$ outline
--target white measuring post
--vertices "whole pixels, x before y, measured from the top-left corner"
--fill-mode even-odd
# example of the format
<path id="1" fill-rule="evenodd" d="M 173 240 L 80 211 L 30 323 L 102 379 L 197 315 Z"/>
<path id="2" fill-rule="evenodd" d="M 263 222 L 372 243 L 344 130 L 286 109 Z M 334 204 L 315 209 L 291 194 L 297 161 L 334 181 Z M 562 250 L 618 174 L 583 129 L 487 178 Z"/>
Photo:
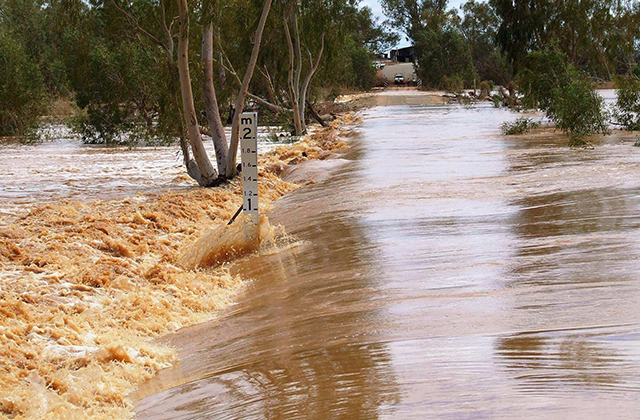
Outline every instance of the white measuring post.
<path id="1" fill-rule="evenodd" d="M 242 169 L 241 173 L 243 190 L 243 213 L 250 216 L 257 222 L 259 217 L 258 206 L 258 159 L 257 140 L 258 130 L 257 121 L 258 115 L 254 112 L 246 112 L 241 114 L 240 123 L 241 155 L 241 165 Z"/>

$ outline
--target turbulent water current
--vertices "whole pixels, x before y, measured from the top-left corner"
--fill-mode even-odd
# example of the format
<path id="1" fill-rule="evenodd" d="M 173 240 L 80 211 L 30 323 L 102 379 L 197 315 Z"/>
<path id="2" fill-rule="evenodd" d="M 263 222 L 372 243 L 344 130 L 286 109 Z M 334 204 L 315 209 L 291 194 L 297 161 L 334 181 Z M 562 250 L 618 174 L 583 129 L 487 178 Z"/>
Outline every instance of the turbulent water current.
<path id="1" fill-rule="evenodd" d="M 501 136 L 500 124 L 521 116 L 483 104 L 477 106 L 400 104 L 395 98 L 392 106 L 372 107 L 361 112 L 362 121 L 353 128 L 348 151 L 331 159 L 306 163 L 290 175 L 311 177 L 317 181 L 282 198 L 269 215 L 271 222 L 281 224 L 296 242 L 284 249 L 244 258 L 233 266 L 233 272 L 251 281 L 233 304 L 214 321 L 185 329 L 161 339 L 178 349 L 180 361 L 138 388 L 131 397 L 136 400 L 136 416 L 141 419 L 514 419 L 632 419 L 640 414 L 640 149 L 633 147 L 635 136 L 618 131 L 592 140 L 593 149 L 568 149 L 567 138 L 547 128 L 526 136 Z M 66 141 L 33 146 L 3 146 L 0 161 L 2 212 L 13 213 L 24 207 L 60 198 L 99 199 L 190 187 L 173 148 L 130 150 L 81 147 Z"/>
<path id="2" fill-rule="evenodd" d="M 637 418 L 640 408 L 640 150 L 632 146 L 634 137 L 621 132 L 593 140 L 594 149 L 569 149 L 566 138 L 549 130 L 527 136 L 509 137 L 500 136 L 499 123 L 519 117 L 486 105 L 467 108 L 456 105 L 374 107 L 364 112 L 351 140 L 349 153 L 333 161 L 322 181 L 293 193 L 278 202 L 271 216 L 302 244 L 281 253 L 251 258 L 237 265 L 235 271 L 254 281 L 218 321 L 189 328 L 167 338 L 180 352 L 181 362 L 138 389 L 137 416 L 144 419 L 329 419 L 522 418 L 567 419 Z"/>

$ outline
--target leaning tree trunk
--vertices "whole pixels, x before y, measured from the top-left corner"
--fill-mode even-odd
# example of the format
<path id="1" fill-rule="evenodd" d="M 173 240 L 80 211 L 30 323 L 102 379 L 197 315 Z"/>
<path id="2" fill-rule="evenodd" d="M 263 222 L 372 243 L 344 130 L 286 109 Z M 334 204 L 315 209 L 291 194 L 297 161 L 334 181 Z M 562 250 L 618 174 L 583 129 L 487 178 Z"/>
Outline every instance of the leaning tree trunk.
<path id="1" fill-rule="evenodd" d="M 213 80 L 213 23 L 209 21 L 203 28 L 202 54 L 203 68 L 203 87 L 206 115 L 208 120 L 215 149 L 218 171 L 219 174 L 227 174 L 227 168 L 228 145 L 221 118 Z"/>
<path id="2" fill-rule="evenodd" d="M 232 132 L 229 150 L 227 158 L 226 178 L 232 178 L 236 172 L 236 162 L 239 139 L 239 129 L 240 117 L 243 111 L 245 99 L 247 95 L 250 82 L 253 76 L 259 54 L 262 37 L 267 18 L 271 7 L 272 0 L 265 0 L 264 5 L 258 26 L 255 34 L 251 56 L 248 64 L 236 102 L 235 112 L 232 124 Z"/>
<path id="3" fill-rule="evenodd" d="M 178 65 L 183 107 L 184 119 L 187 126 L 188 137 L 191 147 L 200 175 L 199 179 L 196 179 L 200 185 L 206 187 L 214 185 L 217 178 L 217 174 L 210 161 L 202 141 L 194 103 L 188 60 L 189 34 L 189 22 L 187 6 L 187 0 L 177 0 L 179 11 L 179 22 L 180 26 L 178 46 Z"/>

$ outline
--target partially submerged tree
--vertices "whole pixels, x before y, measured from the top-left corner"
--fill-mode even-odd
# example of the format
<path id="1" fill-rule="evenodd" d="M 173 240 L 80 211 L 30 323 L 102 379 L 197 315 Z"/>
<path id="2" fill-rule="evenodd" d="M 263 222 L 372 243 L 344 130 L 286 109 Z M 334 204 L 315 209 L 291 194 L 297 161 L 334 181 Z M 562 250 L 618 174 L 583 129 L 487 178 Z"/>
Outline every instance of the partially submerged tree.
<path id="1" fill-rule="evenodd" d="M 264 0 L 254 36 L 250 56 L 235 101 L 235 112 L 232 122 L 231 139 L 227 139 L 223 126 L 214 83 L 214 29 L 215 9 L 218 5 L 216 1 L 205 0 L 197 11 L 202 14 L 202 54 L 201 59 L 203 71 L 202 84 L 206 115 L 216 154 L 217 171 L 214 167 L 203 143 L 199 114 L 196 109 L 196 98 L 194 94 L 190 64 L 190 41 L 193 34 L 190 28 L 191 18 L 194 11 L 188 0 L 175 0 L 176 7 L 170 7 L 170 0 L 160 0 L 161 13 L 156 17 L 161 19 L 164 39 L 153 34 L 143 27 L 133 13 L 124 8 L 117 0 L 111 0 L 113 6 L 125 16 L 133 28 L 147 40 L 156 45 L 165 53 L 169 70 L 176 68 L 178 72 L 170 71 L 171 76 L 178 78 L 182 112 L 181 133 L 183 155 L 188 174 L 202 186 L 208 187 L 235 176 L 239 133 L 240 116 L 243 110 L 249 87 L 256 65 L 261 44 L 262 36 L 271 7 L 272 0 Z M 174 41 L 173 24 L 167 24 L 167 15 L 168 11 L 175 11 L 177 16 L 168 20 L 178 22 L 177 49 L 174 55 Z M 187 144 L 182 136 L 182 131 L 186 132 Z"/>
<path id="2" fill-rule="evenodd" d="M 583 72 L 568 62 L 566 57 L 557 47 L 533 52 L 528 55 L 520 72 L 518 78 L 524 98 L 524 103 L 531 108 L 537 108 L 545 112 L 548 118 L 555 122 L 555 126 L 571 137 L 570 144 L 576 146 L 585 144 L 585 137 L 599 133 L 604 134 L 608 133 L 608 115 L 604 108 L 604 100 L 595 90 L 594 82 Z"/>
<path id="3" fill-rule="evenodd" d="M 293 113 L 294 128 L 296 135 L 302 135 L 307 131 L 305 114 L 306 100 L 311 80 L 317 70 L 324 51 L 324 43 L 325 35 L 323 31 L 320 37 L 320 47 L 315 59 L 308 47 L 304 46 L 309 59 L 309 65 L 306 74 L 302 80 L 303 74 L 304 57 L 302 51 L 302 47 L 301 32 L 299 22 L 299 13 L 295 4 L 290 16 L 285 16 L 284 23 L 284 31 L 287 43 L 289 54 L 289 76 L 288 91 Z M 289 21 L 291 21 L 292 30 L 291 31 Z"/>
<path id="4" fill-rule="evenodd" d="M 274 11 L 264 42 L 264 46 L 258 68 L 261 76 L 253 86 L 254 91 L 248 94 L 250 100 L 274 113 L 288 115 L 294 135 L 303 135 L 307 130 L 309 114 L 314 115 L 310 101 L 317 78 L 321 78 L 323 85 L 330 87 L 338 85 L 355 86 L 365 89 L 371 87 L 375 81 L 375 72 L 371 60 L 372 53 L 383 49 L 394 42 L 396 38 L 374 20 L 368 8 L 359 9 L 352 1 L 346 0 L 331 1 L 290 0 L 279 2 Z M 229 59 L 224 57 L 224 67 L 239 84 L 240 80 Z"/>
<path id="5" fill-rule="evenodd" d="M 624 127 L 629 131 L 635 131 L 640 130 L 640 79 L 633 75 L 628 75 L 624 77 L 620 77 L 617 81 L 618 86 L 616 103 L 614 109 L 614 115 L 617 123 Z"/>

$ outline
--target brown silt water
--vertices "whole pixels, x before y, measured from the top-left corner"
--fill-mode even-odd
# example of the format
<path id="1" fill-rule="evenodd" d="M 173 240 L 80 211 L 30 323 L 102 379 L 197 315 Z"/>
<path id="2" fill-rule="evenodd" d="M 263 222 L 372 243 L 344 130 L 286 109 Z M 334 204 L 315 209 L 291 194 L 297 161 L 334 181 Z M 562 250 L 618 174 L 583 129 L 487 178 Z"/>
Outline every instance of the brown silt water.
<path id="1" fill-rule="evenodd" d="M 520 117 L 484 104 L 469 108 L 456 105 L 419 105 L 420 100 L 379 100 L 394 105 L 364 110 L 361 123 L 354 127 L 349 150 L 333 159 L 306 163 L 290 175 L 317 181 L 280 199 L 268 216 L 272 224 L 282 224 L 295 244 L 243 259 L 233 267 L 235 273 L 251 281 L 234 304 L 212 322 L 185 329 L 163 339 L 178 348 L 180 361 L 137 389 L 137 415 L 140 419 L 497 419 L 586 419 L 639 418 L 640 406 L 640 150 L 633 147 L 633 136 L 618 133 L 594 140 L 594 150 L 568 149 L 567 138 L 546 129 L 528 136 L 502 137 L 499 124 Z M 177 172 L 180 164 L 169 154 L 162 169 Z M 80 195 L 94 196 L 79 186 Z"/>
<path id="2" fill-rule="evenodd" d="M 237 302 L 215 321 L 178 332 L 166 339 L 179 350 L 180 362 L 139 388 L 136 415 L 142 419 L 391 419 L 461 418 L 591 419 L 640 417 L 640 153 L 629 136 L 618 134 L 595 140 L 595 150 L 568 149 L 566 138 L 548 130 L 523 137 L 500 136 L 500 122 L 519 117 L 483 104 L 470 109 L 455 105 L 402 105 L 370 108 L 355 128 L 348 152 L 334 160 L 308 164 L 305 170 L 318 182 L 282 198 L 268 216 L 297 240 L 296 246 L 246 259 L 235 266 L 236 273 L 252 280 Z"/>

